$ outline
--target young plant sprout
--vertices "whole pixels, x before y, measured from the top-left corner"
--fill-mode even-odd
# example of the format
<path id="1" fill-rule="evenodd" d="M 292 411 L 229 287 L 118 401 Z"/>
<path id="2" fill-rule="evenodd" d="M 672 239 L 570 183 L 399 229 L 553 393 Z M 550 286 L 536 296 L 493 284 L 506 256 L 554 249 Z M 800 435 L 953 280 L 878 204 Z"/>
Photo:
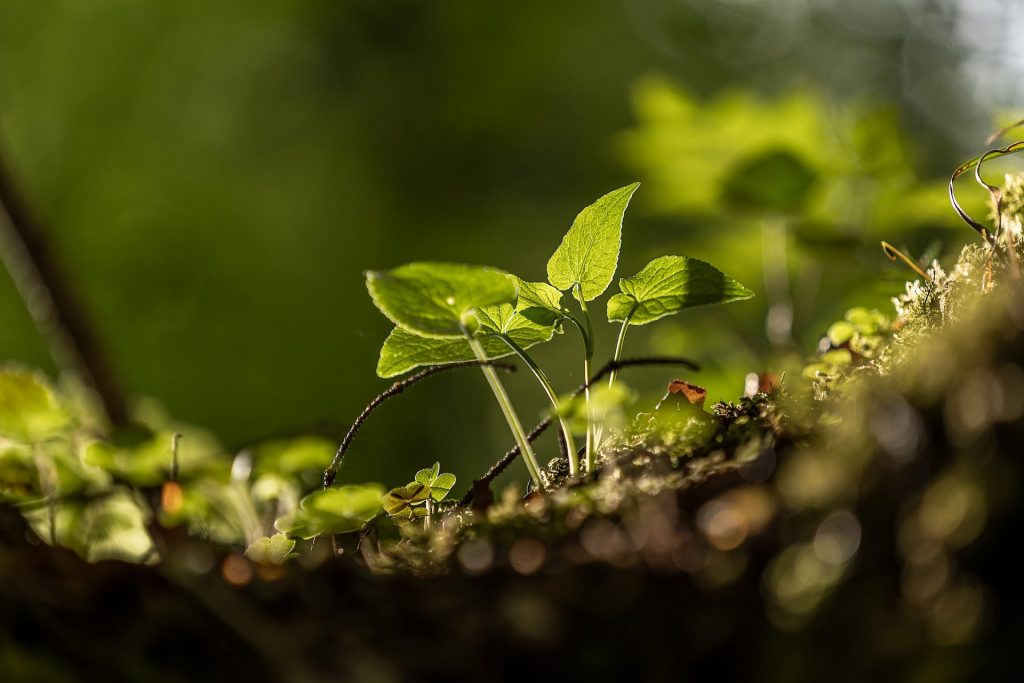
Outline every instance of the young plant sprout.
<path id="1" fill-rule="evenodd" d="M 602 426 L 595 423 L 590 387 L 594 347 L 593 322 L 588 305 L 607 290 L 617 270 L 624 213 L 639 184 L 635 183 L 606 194 L 580 212 L 547 263 L 548 282 L 530 282 L 490 267 L 437 263 L 411 263 L 386 272 L 370 271 L 366 274 L 368 290 L 376 306 L 396 325 L 381 348 L 377 371 L 380 377 L 393 377 L 417 368 L 477 360 L 505 417 L 536 489 L 544 489 L 539 462 L 520 420 L 490 361 L 513 354 L 523 360 L 543 389 L 558 420 L 566 450 L 570 477 L 594 470 Z M 612 363 L 620 363 L 626 330 L 632 325 L 643 325 L 692 306 L 736 301 L 753 297 L 753 292 L 704 261 L 680 256 L 666 256 L 654 260 L 635 275 L 620 280 L 620 292 L 608 301 L 608 320 L 622 323 Z M 562 402 L 548 376 L 527 352 L 528 348 L 551 340 L 567 323 L 579 330 L 583 342 L 584 398 L 586 413 L 584 463 L 581 469 L 570 420 L 558 410 Z M 409 487 L 394 490 L 392 504 L 396 513 L 422 514 L 413 510 L 423 492 Z M 579 308 L 578 316 L 562 303 L 565 292 L 571 293 Z M 608 386 L 613 387 L 616 373 L 612 370 Z"/>
<path id="2" fill-rule="evenodd" d="M 451 362 L 450 354 L 462 351 L 462 344 L 468 345 L 473 357 L 481 361 L 488 360 L 487 350 L 475 336 L 481 326 L 474 314 L 478 308 L 501 304 L 515 304 L 518 294 L 517 280 L 508 273 L 488 267 L 441 263 L 413 263 L 385 272 L 367 271 L 366 276 L 368 290 L 376 306 L 405 333 L 399 337 L 406 347 L 424 347 L 430 363 Z M 539 464 L 520 420 L 494 368 L 482 363 L 481 368 L 518 445 L 534 485 L 543 490 Z M 432 353 L 438 339 L 446 355 Z M 381 364 L 385 357 L 387 342 L 381 353 Z"/>
<path id="3" fill-rule="evenodd" d="M 644 325 L 691 307 L 744 300 L 753 297 L 753 292 L 735 280 L 704 261 L 680 256 L 662 256 L 651 261 L 635 275 L 620 279 L 619 283 L 621 291 L 610 298 L 607 305 L 608 321 L 622 323 L 613 359 L 619 361 L 626 331 L 630 326 Z M 609 385 L 614 383 L 615 371 L 609 375 Z"/>
<path id="4" fill-rule="evenodd" d="M 441 473 L 439 463 L 435 462 L 432 468 L 422 469 L 417 472 L 413 481 L 405 486 L 392 489 L 383 497 L 383 509 L 393 521 L 399 524 L 405 524 L 419 518 L 428 518 L 433 513 L 435 505 L 444 500 L 456 482 L 455 474 Z"/>
<path id="5" fill-rule="evenodd" d="M 605 195 L 581 211 L 547 263 L 548 281 L 559 290 L 570 291 L 579 304 L 585 327 L 577 325 L 584 337 L 585 351 L 583 366 L 585 379 L 589 378 L 594 351 L 593 327 L 587 303 L 601 295 L 611 283 L 617 266 L 621 244 L 622 225 L 625 211 L 639 184 L 634 183 Z M 588 423 L 586 432 L 585 467 L 587 472 L 593 471 L 595 462 L 594 426 L 592 422 L 590 390 L 589 385 L 585 389 L 585 400 L 588 407 Z"/>
<path id="6" fill-rule="evenodd" d="M 608 322 L 622 322 L 613 355 L 613 362 L 620 361 L 627 330 L 632 326 L 645 325 L 688 308 L 704 305 L 726 303 L 748 299 L 754 296 L 753 292 L 735 280 L 704 261 L 680 256 L 662 256 L 651 261 L 636 274 L 619 280 L 620 292 L 609 299 L 607 306 Z M 614 369 L 609 375 L 608 387 L 614 386 L 617 374 Z M 599 429 L 595 438 L 600 439 Z"/>

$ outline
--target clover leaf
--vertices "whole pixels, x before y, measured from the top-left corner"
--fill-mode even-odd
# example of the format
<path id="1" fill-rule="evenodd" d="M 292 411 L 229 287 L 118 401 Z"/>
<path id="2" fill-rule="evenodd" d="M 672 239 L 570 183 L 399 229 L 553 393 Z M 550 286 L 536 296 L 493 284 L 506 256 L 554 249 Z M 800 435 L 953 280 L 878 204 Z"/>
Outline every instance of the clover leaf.
<path id="1" fill-rule="evenodd" d="M 308 495 L 301 500 L 298 510 L 292 516 L 278 519 L 275 525 L 278 531 L 294 538 L 308 539 L 324 533 L 346 533 L 360 530 L 381 511 L 381 499 L 384 493 L 384 487 L 379 484 L 372 483 L 359 485 L 349 485 L 317 491 Z"/>
<path id="2" fill-rule="evenodd" d="M 433 501 L 438 502 L 442 501 L 447 495 L 456 483 L 456 476 L 450 473 L 440 473 L 440 466 L 437 461 L 432 468 L 418 471 L 415 477 L 415 482 L 426 486 L 429 490 L 430 497 Z"/>
<path id="3" fill-rule="evenodd" d="M 429 485 L 414 481 L 403 487 L 394 488 L 387 492 L 383 499 L 383 509 L 391 519 L 401 524 L 406 523 L 415 518 L 426 516 L 429 512 L 424 503 L 431 499 L 431 490 Z"/>

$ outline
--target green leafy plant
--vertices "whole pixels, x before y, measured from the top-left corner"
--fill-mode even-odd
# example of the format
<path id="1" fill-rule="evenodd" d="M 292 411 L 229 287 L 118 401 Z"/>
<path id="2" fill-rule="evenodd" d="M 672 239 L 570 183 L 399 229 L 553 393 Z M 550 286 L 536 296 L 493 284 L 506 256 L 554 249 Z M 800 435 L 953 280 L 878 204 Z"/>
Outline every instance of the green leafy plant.
<path id="1" fill-rule="evenodd" d="M 612 282 L 618 265 L 625 211 L 639 184 L 634 183 L 606 194 L 579 213 L 547 263 L 548 282 L 531 282 L 490 267 L 428 262 L 407 264 L 388 271 L 367 271 L 367 287 L 375 305 L 396 325 L 383 344 L 377 368 L 380 377 L 393 377 L 419 367 L 477 359 L 512 432 L 535 488 L 545 489 L 538 458 L 499 378 L 487 361 L 514 354 L 526 364 L 544 391 L 561 428 L 570 477 L 594 470 L 602 427 L 594 418 L 590 380 L 595 349 L 593 321 L 588 304 L 604 294 Z M 634 276 L 620 280 L 620 291 L 608 303 L 608 321 L 622 323 L 613 361 L 620 361 L 626 331 L 630 325 L 643 325 L 692 306 L 730 302 L 753 297 L 752 291 L 707 263 L 681 256 L 665 256 L 654 260 Z M 583 341 L 584 401 L 587 408 L 584 459 L 581 467 L 572 426 L 560 406 L 561 400 L 547 374 L 526 351 L 531 347 L 551 340 L 567 324 L 577 329 Z M 412 484 L 393 491 L 390 514 L 407 514 L 427 498 Z M 565 292 L 575 300 L 578 313 L 564 304 Z M 615 384 L 614 370 L 609 378 L 609 388 Z"/>
<path id="2" fill-rule="evenodd" d="M 440 464 L 436 461 L 432 468 L 419 470 L 416 474 L 414 480 L 405 486 L 392 489 L 383 498 L 383 509 L 391 519 L 401 524 L 417 518 L 429 516 L 433 511 L 433 506 L 444 500 L 456 483 L 456 476 L 450 473 L 440 473 Z"/>

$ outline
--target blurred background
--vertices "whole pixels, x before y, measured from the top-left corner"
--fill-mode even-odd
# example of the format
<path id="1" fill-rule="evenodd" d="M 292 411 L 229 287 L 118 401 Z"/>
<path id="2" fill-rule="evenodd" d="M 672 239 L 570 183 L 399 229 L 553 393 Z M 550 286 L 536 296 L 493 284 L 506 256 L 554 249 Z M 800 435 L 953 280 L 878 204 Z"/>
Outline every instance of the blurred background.
<path id="1" fill-rule="evenodd" d="M 373 374 L 378 350 L 390 327 L 367 297 L 361 272 L 421 259 L 493 264 L 535 281 L 578 210 L 611 189 L 639 180 L 642 184 L 626 217 L 620 275 L 632 274 L 651 258 L 668 252 L 706 259 L 756 291 L 755 300 L 691 311 L 631 333 L 625 355 L 676 353 L 701 361 L 705 371 L 685 378 L 708 387 L 711 400 L 738 398 L 747 372 L 778 368 L 813 351 L 826 326 L 855 304 L 888 311 L 911 271 L 886 260 L 878 245 L 883 238 L 922 260 L 954 254 L 974 236 L 950 211 L 944 188 L 953 167 L 982 150 L 992 128 L 1011 119 L 1022 98 L 1024 9 L 1010 0 L 604 0 L 588 3 L 430 3 L 378 0 L 266 2 L 175 0 L 0 0 L 0 153 L 86 308 L 120 382 L 135 401 L 210 429 L 227 448 L 315 426 L 334 440 L 385 383 Z M 397 482 L 436 460 L 467 484 L 512 444 L 479 372 L 466 371 L 431 380 L 378 412 L 360 435 L 338 480 Z M 0 276 L 0 357 L 57 372 L 9 277 Z M 561 391 L 581 382 L 577 340 L 567 335 L 536 351 Z M 676 370 L 642 370 L 624 377 L 636 391 L 636 410 L 651 406 Z M 525 421 L 541 414 L 545 399 L 524 373 L 508 381 Z M 599 323 L 598 359 L 610 356 L 615 329 Z M 981 194 L 965 189 L 964 203 L 981 212 Z M 539 448 L 545 458 L 556 454 L 553 437 Z"/>

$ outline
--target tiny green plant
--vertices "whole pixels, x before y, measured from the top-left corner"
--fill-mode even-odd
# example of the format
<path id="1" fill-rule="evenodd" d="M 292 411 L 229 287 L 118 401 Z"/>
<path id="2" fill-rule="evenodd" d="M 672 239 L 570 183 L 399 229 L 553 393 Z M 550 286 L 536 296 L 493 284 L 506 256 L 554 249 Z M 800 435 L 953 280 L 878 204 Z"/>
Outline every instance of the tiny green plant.
<path id="1" fill-rule="evenodd" d="M 417 472 L 412 482 L 405 486 L 393 488 L 383 497 L 383 509 L 394 522 L 404 524 L 416 519 L 430 516 L 434 511 L 434 506 L 444 500 L 456 483 L 456 476 L 450 473 L 440 473 L 440 463 L 436 462 L 432 468 L 422 469 Z"/>
<path id="2" fill-rule="evenodd" d="M 535 488 L 544 491 L 545 483 L 536 453 L 490 360 L 514 354 L 525 363 L 543 390 L 560 425 L 571 478 L 594 470 L 603 426 L 594 420 L 590 381 L 595 350 L 594 325 L 589 304 L 606 292 L 617 271 L 625 212 L 639 184 L 634 183 L 604 195 L 579 213 L 547 263 L 547 282 L 532 282 L 490 267 L 431 262 L 406 264 L 389 271 L 367 271 L 367 286 L 374 304 L 396 325 L 383 344 L 377 368 L 379 377 L 395 377 L 417 368 L 477 360 L 508 423 Z M 753 292 L 706 262 L 682 256 L 665 256 L 655 259 L 634 276 L 619 280 L 620 291 L 608 300 L 608 321 L 621 324 L 612 363 L 620 362 L 627 328 L 643 325 L 693 306 L 732 302 L 753 297 Z M 551 340 L 567 326 L 577 329 L 582 340 L 583 391 L 587 414 L 582 467 L 572 425 L 559 407 L 562 402 L 550 378 L 526 350 Z M 394 490 L 394 511 L 404 515 L 428 498 L 412 485 Z M 576 312 L 563 301 L 567 292 L 575 302 Z M 615 385 L 614 369 L 609 377 L 609 388 Z"/>

